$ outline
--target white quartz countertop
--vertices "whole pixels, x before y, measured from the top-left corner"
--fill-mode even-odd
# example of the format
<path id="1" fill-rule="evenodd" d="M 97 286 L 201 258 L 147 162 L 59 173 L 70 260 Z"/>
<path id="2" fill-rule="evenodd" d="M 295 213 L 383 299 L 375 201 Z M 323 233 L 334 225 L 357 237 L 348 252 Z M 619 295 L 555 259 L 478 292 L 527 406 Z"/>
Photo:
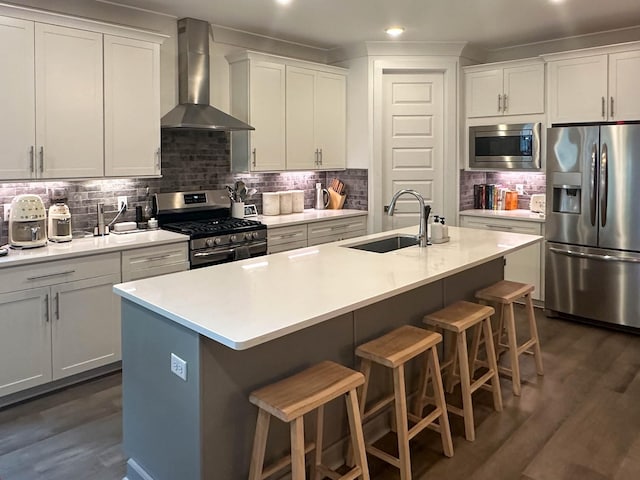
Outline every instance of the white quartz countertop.
<path id="1" fill-rule="evenodd" d="M 543 223 L 545 222 L 544 214 L 535 213 L 525 209 L 503 210 L 473 209 L 469 210 L 464 210 L 459 212 L 459 215 L 464 216 L 468 216 L 488 218 L 501 218 L 508 219 L 529 221 Z"/>
<path id="2" fill-rule="evenodd" d="M 306 209 L 301 213 L 296 213 L 273 216 L 259 215 L 256 219 L 269 227 L 287 226 L 291 225 L 316 222 L 325 220 L 345 218 L 359 216 L 367 215 L 368 211 L 349 209 L 328 209 L 322 210 Z"/>
<path id="3" fill-rule="evenodd" d="M 416 234 L 418 226 L 321 245 L 116 285 L 114 292 L 129 300 L 233 349 L 244 350 L 435 281 L 489 261 L 542 240 L 540 236 L 491 231 L 479 235 L 476 229 L 449 227 L 450 242 L 422 248 L 414 246 L 382 254 L 347 248 L 343 246 L 386 237 L 393 233 Z"/>
<path id="4" fill-rule="evenodd" d="M 0 269 L 15 266 L 90 255 L 158 245 L 188 242 L 189 237 L 184 235 L 163 230 L 151 230 L 141 232 L 122 234 L 111 234 L 97 237 L 77 238 L 70 242 L 58 243 L 49 242 L 47 246 L 29 249 L 9 249 L 9 254 L 0 258 Z"/>

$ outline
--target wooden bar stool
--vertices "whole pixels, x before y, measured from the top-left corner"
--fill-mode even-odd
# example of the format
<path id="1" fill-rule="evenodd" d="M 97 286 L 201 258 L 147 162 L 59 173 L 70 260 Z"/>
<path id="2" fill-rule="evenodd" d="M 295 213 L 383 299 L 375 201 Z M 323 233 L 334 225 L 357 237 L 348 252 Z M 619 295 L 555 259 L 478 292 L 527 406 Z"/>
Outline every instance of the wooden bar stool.
<path id="1" fill-rule="evenodd" d="M 452 390 L 456 367 L 458 365 L 462 396 L 463 409 L 447 404 L 448 411 L 464 417 L 466 440 L 475 441 L 475 435 L 472 394 L 490 381 L 495 411 L 502 411 L 502 402 L 499 379 L 490 318 L 496 312 L 492 307 L 464 301 L 459 301 L 431 314 L 425 316 L 423 320 L 426 324 L 452 332 L 454 341 L 450 345 L 446 353 L 447 357 L 442 366 L 442 370 L 450 368 L 450 372 L 448 376 L 448 389 Z M 484 343 L 489 370 L 476 380 L 474 379 L 475 365 L 481 334 L 484 334 Z M 474 330 L 470 362 L 467 347 L 467 330 L 474 326 Z M 424 397 L 426 392 L 422 391 L 420 396 Z"/>
<path id="2" fill-rule="evenodd" d="M 366 444 L 366 451 L 399 469 L 401 480 L 411 480 L 411 467 L 409 441 L 425 428 L 429 427 L 440 432 L 445 456 L 453 456 L 453 448 L 444 395 L 436 347 L 442 339 L 441 334 L 412 326 L 403 326 L 356 348 L 356 355 L 361 358 L 361 369 L 365 377 L 365 382 L 359 393 L 360 413 L 364 421 L 383 411 L 385 407 L 393 403 L 395 412 L 395 424 L 397 431 L 399 457 L 395 457 L 371 444 Z M 435 409 L 425 417 L 422 417 L 422 408 L 417 409 L 412 413 L 408 413 L 405 380 L 405 363 L 421 354 L 425 355 L 425 373 L 420 377 L 426 381 L 427 375 L 431 375 L 435 393 L 434 397 Z M 365 406 L 371 373 L 372 363 L 392 369 L 394 393 L 373 404 L 367 411 Z M 410 429 L 408 425 L 410 421 L 414 424 Z"/>
<path id="3" fill-rule="evenodd" d="M 250 396 L 250 401 L 259 407 L 249 476 L 249 480 L 260 480 L 266 478 L 283 469 L 291 463 L 292 480 L 305 480 L 305 454 L 315 450 L 314 461 L 310 468 L 312 480 L 328 476 L 333 479 L 350 480 L 358 478 L 369 480 L 369 475 L 357 397 L 357 387 L 364 384 L 364 376 L 360 373 L 330 361 L 324 361 L 290 377 L 255 391 Z M 342 395 L 346 396 L 346 401 L 355 465 L 347 474 L 341 476 L 321 463 L 323 434 L 324 405 Z M 263 470 L 264 459 L 271 415 L 290 424 L 291 446 L 291 455 L 277 462 Z M 317 409 L 317 426 L 315 442 L 305 445 L 303 415 Z"/>
<path id="4" fill-rule="evenodd" d="M 543 367 L 541 349 L 531 295 L 534 290 L 533 285 L 504 280 L 476 292 L 475 297 L 483 302 L 496 304 L 496 311 L 499 305 L 498 329 L 497 338 L 498 356 L 501 349 L 509 350 L 510 368 L 500 367 L 499 371 L 512 378 L 513 392 L 518 397 L 521 393 L 521 384 L 519 362 L 519 356 L 524 353 L 534 356 L 537 374 L 543 376 Z M 523 344 L 518 346 L 513 304 L 518 299 L 524 299 L 529 327 L 529 339 Z M 503 330 L 506 330 L 507 340 L 506 344 L 502 342 Z"/>

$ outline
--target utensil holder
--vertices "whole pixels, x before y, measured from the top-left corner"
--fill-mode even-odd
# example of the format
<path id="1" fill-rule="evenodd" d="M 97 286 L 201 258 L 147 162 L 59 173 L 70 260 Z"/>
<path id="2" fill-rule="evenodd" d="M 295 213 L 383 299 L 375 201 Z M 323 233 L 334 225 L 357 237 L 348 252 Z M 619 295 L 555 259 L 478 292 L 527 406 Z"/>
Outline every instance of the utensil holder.
<path id="1" fill-rule="evenodd" d="M 232 202 L 231 207 L 231 216 L 234 218 L 244 219 L 244 202 Z"/>

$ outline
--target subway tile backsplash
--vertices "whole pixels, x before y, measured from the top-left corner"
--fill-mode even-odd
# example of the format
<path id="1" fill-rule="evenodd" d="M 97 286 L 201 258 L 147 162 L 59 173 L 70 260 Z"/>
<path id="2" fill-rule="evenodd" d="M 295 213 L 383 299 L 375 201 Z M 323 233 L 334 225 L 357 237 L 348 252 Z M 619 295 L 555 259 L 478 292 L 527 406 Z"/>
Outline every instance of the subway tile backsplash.
<path id="1" fill-rule="evenodd" d="M 335 176 L 345 183 L 347 196 L 344 208 L 368 210 L 368 171 L 364 169 L 350 169 L 332 172 L 303 172 L 236 174 L 230 173 L 229 138 L 227 133 L 219 132 L 188 130 L 167 130 L 162 132 L 162 178 L 144 178 L 55 182 L 32 182 L 0 183 L 0 204 L 9 204 L 14 196 L 25 193 L 41 195 L 47 209 L 50 205 L 49 196 L 55 189 L 66 188 L 73 230 L 91 231 L 96 221 L 96 204 L 105 203 L 105 221 L 110 222 L 116 214 L 117 197 L 126 195 L 128 199 L 128 210 L 118 221 L 135 221 L 135 207 L 144 205 L 147 185 L 150 193 L 210 189 L 222 189 L 241 178 L 249 188 L 256 188 L 259 192 L 246 202 L 255 203 L 260 213 L 262 209 L 262 193 L 282 190 L 299 189 L 305 190 L 305 208 L 313 208 L 315 183 L 319 182 L 326 186 Z M 8 219 L 3 218 L 0 224 L 0 246 L 8 242 Z M 0 207 L 0 216 L 4 211 Z"/>
<path id="2" fill-rule="evenodd" d="M 545 173 L 531 172 L 483 172 L 467 171 L 461 170 L 460 175 L 460 210 L 473 209 L 473 184 L 498 184 L 515 191 L 517 183 L 524 185 L 524 195 L 518 195 L 518 208 L 523 209 L 528 209 L 531 194 L 546 193 L 546 177 Z"/>

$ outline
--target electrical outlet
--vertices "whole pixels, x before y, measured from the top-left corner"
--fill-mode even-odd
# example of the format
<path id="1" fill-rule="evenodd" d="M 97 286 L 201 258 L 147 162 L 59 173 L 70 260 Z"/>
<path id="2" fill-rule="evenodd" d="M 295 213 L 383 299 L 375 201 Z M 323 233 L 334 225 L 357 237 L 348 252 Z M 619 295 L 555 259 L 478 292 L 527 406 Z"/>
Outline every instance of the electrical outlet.
<path id="1" fill-rule="evenodd" d="M 187 362 L 179 357 L 173 353 L 171 353 L 171 372 L 173 373 L 185 381 L 187 380 Z"/>
<path id="2" fill-rule="evenodd" d="M 524 194 L 524 185 L 522 184 L 516 184 L 515 186 L 517 194 Z"/>
<path id="3" fill-rule="evenodd" d="M 118 196 L 117 198 L 117 202 L 118 210 L 119 212 L 122 208 L 123 203 L 125 208 L 127 208 L 128 207 L 127 198 L 126 196 Z"/>
<path id="4" fill-rule="evenodd" d="M 8 222 L 10 209 L 11 204 L 4 204 L 3 217 L 4 220 Z"/>

